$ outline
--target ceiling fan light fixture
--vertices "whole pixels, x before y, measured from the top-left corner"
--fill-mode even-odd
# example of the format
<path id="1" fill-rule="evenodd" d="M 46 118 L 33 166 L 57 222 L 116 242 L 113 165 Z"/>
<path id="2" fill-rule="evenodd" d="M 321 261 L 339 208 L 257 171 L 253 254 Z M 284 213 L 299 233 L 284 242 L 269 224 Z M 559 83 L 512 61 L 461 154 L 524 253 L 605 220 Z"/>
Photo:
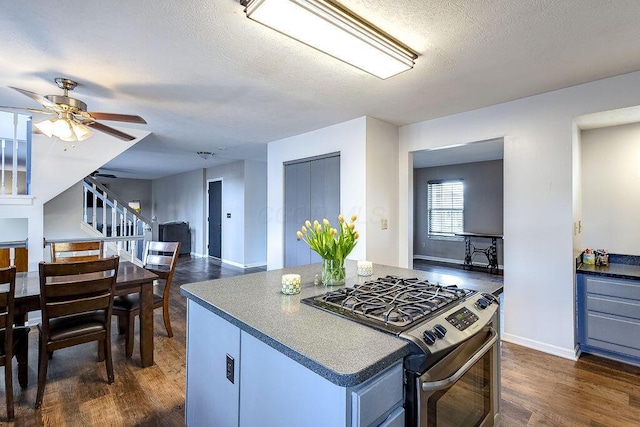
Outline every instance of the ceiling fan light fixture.
<path id="1" fill-rule="evenodd" d="M 331 0 L 240 0 L 247 17 L 288 36 L 382 79 L 390 77 L 412 68 L 417 55 L 411 49 L 342 6 Z"/>
<path id="2" fill-rule="evenodd" d="M 56 118 L 43 121 L 34 125 L 38 130 L 50 138 L 54 136 L 66 142 L 72 142 L 85 140 L 93 135 L 93 132 L 87 127 L 68 118 Z"/>
<path id="3" fill-rule="evenodd" d="M 197 154 L 200 157 L 205 160 L 206 160 L 213 156 L 213 153 L 208 151 L 198 151 Z"/>

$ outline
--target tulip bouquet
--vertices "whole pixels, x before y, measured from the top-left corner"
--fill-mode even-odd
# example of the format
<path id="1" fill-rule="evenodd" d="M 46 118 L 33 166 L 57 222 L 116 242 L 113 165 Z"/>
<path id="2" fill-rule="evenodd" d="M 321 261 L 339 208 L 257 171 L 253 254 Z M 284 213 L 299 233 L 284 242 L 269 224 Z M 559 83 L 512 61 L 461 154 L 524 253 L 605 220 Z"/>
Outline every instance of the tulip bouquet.
<path id="1" fill-rule="evenodd" d="M 357 219 L 357 215 L 351 215 L 351 222 L 347 223 L 343 215 L 338 215 L 338 228 L 333 228 L 331 224 L 327 219 L 324 218 L 321 225 L 316 219 L 312 224 L 308 219 L 297 233 L 297 238 L 306 242 L 312 250 L 319 254 L 323 260 L 322 283 L 329 286 L 343 284 L 345 276 L 344 260 L 356 245 L 359 234 L 355 229 L 355 222 Z"/>

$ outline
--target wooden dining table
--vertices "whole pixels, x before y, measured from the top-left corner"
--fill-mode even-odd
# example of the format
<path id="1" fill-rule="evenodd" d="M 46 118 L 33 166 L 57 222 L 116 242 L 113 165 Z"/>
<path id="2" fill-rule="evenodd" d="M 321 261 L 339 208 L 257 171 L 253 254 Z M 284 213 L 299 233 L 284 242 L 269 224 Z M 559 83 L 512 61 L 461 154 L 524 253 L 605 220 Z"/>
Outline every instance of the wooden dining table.
<path id="1" fill-rule="evenodd" d="M 153 337 L 154 333 L 153 310 L 153 281 L 159 277 L 151 272 L 128 261 L 120 261 L 117 274 L 115 295 L 125 295 L 135 293 L 140 293 L 140 350 L 142 367 L 147 367 L 153 365 Z M 28 312 L 40 310 L 40 293 L 39 272 L 16 273 L 15 308 L 15 323 L 24 325 Z"/>

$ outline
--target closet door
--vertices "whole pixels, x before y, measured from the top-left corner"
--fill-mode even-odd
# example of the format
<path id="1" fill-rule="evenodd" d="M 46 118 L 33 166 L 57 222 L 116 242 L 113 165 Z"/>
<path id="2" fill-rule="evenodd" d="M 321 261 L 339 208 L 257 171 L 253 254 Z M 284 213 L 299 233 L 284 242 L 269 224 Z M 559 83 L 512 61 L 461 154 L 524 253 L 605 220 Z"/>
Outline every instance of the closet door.
<path id="1" fill-rule="evenodd" d="M 321 221 L 326 218 L 336 225 L 340 207 L 340 158 L 338 152 L 326 156 L 308 159 L 303 159 L 285 164 L 285 190 L 284 245 L 285 253 L 284 266 L 289 267 L 317 262 L 320 262 L 320 257 L 303 242 L 297 241 L 296 233 L 306 220 L 316 220 Z"/>

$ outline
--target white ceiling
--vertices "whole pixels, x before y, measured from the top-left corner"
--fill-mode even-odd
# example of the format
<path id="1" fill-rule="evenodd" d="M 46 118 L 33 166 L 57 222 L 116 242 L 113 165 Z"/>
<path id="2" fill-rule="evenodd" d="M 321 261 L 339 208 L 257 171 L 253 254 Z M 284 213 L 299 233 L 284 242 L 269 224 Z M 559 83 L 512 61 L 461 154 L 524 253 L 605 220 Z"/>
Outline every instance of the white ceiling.
<path id="1" fill-rule="evenodd" d="M 89 110 L 142 115 L 149 125 L 115 125 L 123 129 L 135 127 L 151 131 L 151 135 L 101 169 L 123 177 L 153 178 L 242 159 L 266 159 L 266 143 L 366 115 L 400 126 L 612 76 L 640 70 L 640 3 L 636 0 L 537 0 L 525 1 L 503 0 L 341 0 L 342 4 L 400 40 L 420 54 L 414 69 L 382 81 L 247 19 L 238 0 L 155 1 L 151 0 L 74 1 L 4 1 L 0 15 L 0 105 L 37 107 L 37 103 L 5 86 L 13 86 L 44 94 L 60 94 L 52 79 L 61 75 L 81 83 L 71 95 L 88 103 Z M 213 151 L 216 155 L 206 161 L 196 156 L 195 151 Z"/>

